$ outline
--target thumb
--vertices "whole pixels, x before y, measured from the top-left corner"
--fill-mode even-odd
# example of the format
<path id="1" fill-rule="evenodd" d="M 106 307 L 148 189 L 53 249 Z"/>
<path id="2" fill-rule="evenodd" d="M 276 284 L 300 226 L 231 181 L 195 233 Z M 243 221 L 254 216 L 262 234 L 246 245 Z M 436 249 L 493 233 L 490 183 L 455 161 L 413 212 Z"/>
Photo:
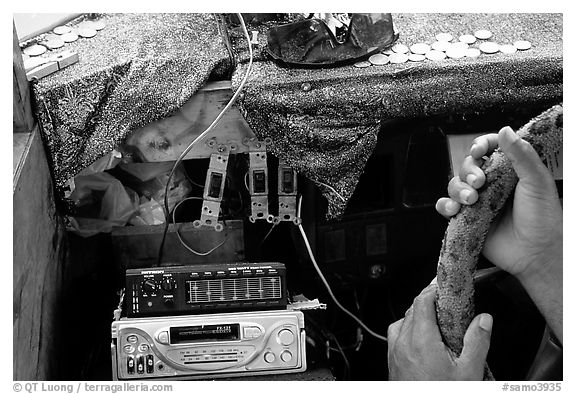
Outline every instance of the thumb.
<path id="1" fill-rule="evenodd" d="M 498 137 L 498 142 L 501 149 L 511 161 L 513 167 L 521 182 L 534 187 L 538 190 L 548 190 L 550 184 L 553 180 L 548 170 L 533 147 L 526 141 L 520 138 L 508 125 L 500 130 Z"/>
<path id="2" fill-rule="evenodd" d="M 465 334 L 463 342 L 463 348 L 460 359 L 474 364 L 475 367 L 482 368 L 484 366 L 490 345 L 490 341 L 493 322 L 492 316 L 489 314 L 480 314 L 473 319 Z"/>

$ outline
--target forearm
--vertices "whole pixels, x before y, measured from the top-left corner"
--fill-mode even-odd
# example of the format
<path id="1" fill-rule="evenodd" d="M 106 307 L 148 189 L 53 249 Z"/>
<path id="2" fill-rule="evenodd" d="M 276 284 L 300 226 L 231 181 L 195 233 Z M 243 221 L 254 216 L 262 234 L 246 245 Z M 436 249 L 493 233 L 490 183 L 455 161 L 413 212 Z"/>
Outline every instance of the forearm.
<path id="1" fill-rule="evenodd" d="M 562 248 L 561 244 L 558 253 L 550 258 L 545 264 L 539 264 L 536 269 L 530 271 L 518 276 L 518 278 L 542 314 L 551 330 L 561 343 L 563 343 L 563 269 Z"/>

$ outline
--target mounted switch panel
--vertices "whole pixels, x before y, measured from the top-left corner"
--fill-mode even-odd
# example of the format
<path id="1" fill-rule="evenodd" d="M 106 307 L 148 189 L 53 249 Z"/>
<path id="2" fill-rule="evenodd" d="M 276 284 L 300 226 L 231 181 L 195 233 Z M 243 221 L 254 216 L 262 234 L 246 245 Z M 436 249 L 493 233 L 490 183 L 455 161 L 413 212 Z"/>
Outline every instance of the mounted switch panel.
<path id="1" fill-rule="evenodd" d="M 222 197 L 223 189 L 223 180 L 224 182 L 223 174 L 216 172 L 212 172 L 211 174 L 209 186 L 208 196 L 212 198 L 216 198 L 217 199 Z"/>
<path id="2" fill-rule="evenodd" d="M 282 221 L 291 221 L 296 225 L 300 224 L 300 219 L 297 215 L 296 209 L 297 201 L 297 175 L 293 168 L 287 165 L 284 161 L 280 160 L 278 168 L 278 215 L 274 220 L 275 223 Z"/>
<path id="3" fill-rule="evenodd" d="M 229 157 L 229 150 L 225 147 L 220 147 L 217 153 L 213 153 L 211 156 L 204 189 L 202 209 L 200 219 L 193 222 L 194 227 L 208 226 L 213 227 L 217 231 L 223 230 L 223 224 L 218 221 L 220 210 L 220 205 L 222 201 Z"/>
<path id="4" fill-rule="evenodd" d="M 274 217 L 269 214 L 268 199 L 268 169 L 266 147 L 268 140 L 263 141 L 249 140 L 244 142 L 249 148 L 249 168 L 248 172 L 249 180 L 249 189 L 251 197 L 250 208 L 251 206 L 251 213 L 248 219 L 253 223 L 257 220 L 266 220 L 271 223 Z"/>

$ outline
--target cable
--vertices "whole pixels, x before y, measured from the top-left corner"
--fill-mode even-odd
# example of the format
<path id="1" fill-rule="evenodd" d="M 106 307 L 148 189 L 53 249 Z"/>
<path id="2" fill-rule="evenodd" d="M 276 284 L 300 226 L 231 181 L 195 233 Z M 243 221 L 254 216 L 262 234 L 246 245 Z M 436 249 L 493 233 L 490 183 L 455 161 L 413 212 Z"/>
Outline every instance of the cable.
<path id="1" fill-rule="evenodd" d="M 317 180 L 312 180 L 315 182 L 323 186 L 324 186 L 334 193 L 345 203 L 346 203 L 346 201 L 344 197 L 331 186 L 327 184 Z"/>
<path id="2" fill-rule="evenodd" d="M 332 333 L 328 333 L 328 338 L 332 340 L 336 345 L 337 349 L 330 346 L 328 347 L 329 349 L 338 353 L 341 355 L 344 361 L 345 367 L 344 376 L 344 380 L 349 380 L 351 373 L 351 369 L 349 361 L 342 347 L 336 337 Z"/>
<path id="3" fill-rule="evenodd" d="M 175 231 L 178 238 L 181 244 L 188 250 L 194 254 L 200 256 L 206 256 L 208 255 L 221 246 L 227 241 L 227 235 L 222 242 L 206 252 L 199 252 L 195 250 L 188 246 L 182 238 L 175 220 L 176 211 L 179 206 L 184 202 L 188 200 L 204 200 L 200 197 L 187 197 L 176 204 L 172 212 L 172 221 L 175 226 Z"/>
<path id="4" fill-rule="evenodd" d="M 168 193 L 171 180 L 177 167 L 197 142 L 199 141 L 211 131 L 234 103 L 242 90 L 251 72 L 253 60 L 253 52 L 249 34 L 242 16 L 239 12 L 238 17 L 242 27 L 247 42 L 249 53 L 249 63 L 245 74 L 238 88 L 229 101 L 210 125 L 189 144 L 180 155 L 174 164 L 170 172 L 166 183 L 164 199 L 164 206 L 166 221 L 162 239 L 159 249 L 157 265 L 161 264 L 165 241 L 169 226 L 168 219 L 170 215 L 170 211 L 168 205 Z"/>
<path id="5" fill-rule="evenodd" d="M 327 290 L 330 296 L 334 302 L 341 310 L 352 318 L 368 333 L 374 337 L 383 341 L 387 342 L 387 338 L 383 336 L 376 333 L 369 328 L 357 317 L 343 306 L 342 306 L 333 293 L 331 288 L 318 265 L 311 249 L 311 247 L 301 223 L 298 227 L 302 236 L 308 252 L 310 258 L 315 269 Z M 301 206 L 302 200 L 302 195 L 299 200 L 298 207 L 298 217 L 300 217 Z"/>

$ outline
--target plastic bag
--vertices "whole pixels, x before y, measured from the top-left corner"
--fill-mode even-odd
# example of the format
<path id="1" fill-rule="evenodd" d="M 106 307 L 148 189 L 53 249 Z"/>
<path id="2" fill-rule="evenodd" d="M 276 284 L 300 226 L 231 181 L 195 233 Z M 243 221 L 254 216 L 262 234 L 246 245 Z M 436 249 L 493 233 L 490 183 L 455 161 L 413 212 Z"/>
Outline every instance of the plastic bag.
<path id="1" fill-rule="evenodd" d="M 148 200 L 146 197 L 142 196 L 140 200 L 139 212 L 134 216 L 130 219 L 129 223 L 135 226 L 142 225 L 156 225 L 164 223 L 165 219 L 164 210 L 161 204 L 159 204 L 155 199 Z"/>
<path id="2" fill-rule="evenodd" d="M 122 179 L 123 183 L 127 185 L 137 192 L 140 196 L 144 196 L 151 200 L 154 200 L 164 207 L 164 198 L 167 180 L 174 163 L 172 162 L 155 162 L 151 163 L 141 163 L 121 164 L 117 167 L 123 172 L 131 175 L 134 179 Z M 168 193 L 168 206 L 170 212 L 175 205 L 190 194 L 192 187 L 184 171 L 180 167 L 175 170 Z"/>
<path id="3" fill-rule="evenodd" d="M 70 197 L 75 203 L 79 213 L 75 216 L 69 218 L 69 230 L 83 237 L 88 237 L 103 232 L 110 232 L 113 227 L 126 225 L 133 215 L 138 212 L 139 206 L 138 195 L 133 191 L 125 187 L 116 178 L 105 172 L 75 177 L 75 188 Z"/>

